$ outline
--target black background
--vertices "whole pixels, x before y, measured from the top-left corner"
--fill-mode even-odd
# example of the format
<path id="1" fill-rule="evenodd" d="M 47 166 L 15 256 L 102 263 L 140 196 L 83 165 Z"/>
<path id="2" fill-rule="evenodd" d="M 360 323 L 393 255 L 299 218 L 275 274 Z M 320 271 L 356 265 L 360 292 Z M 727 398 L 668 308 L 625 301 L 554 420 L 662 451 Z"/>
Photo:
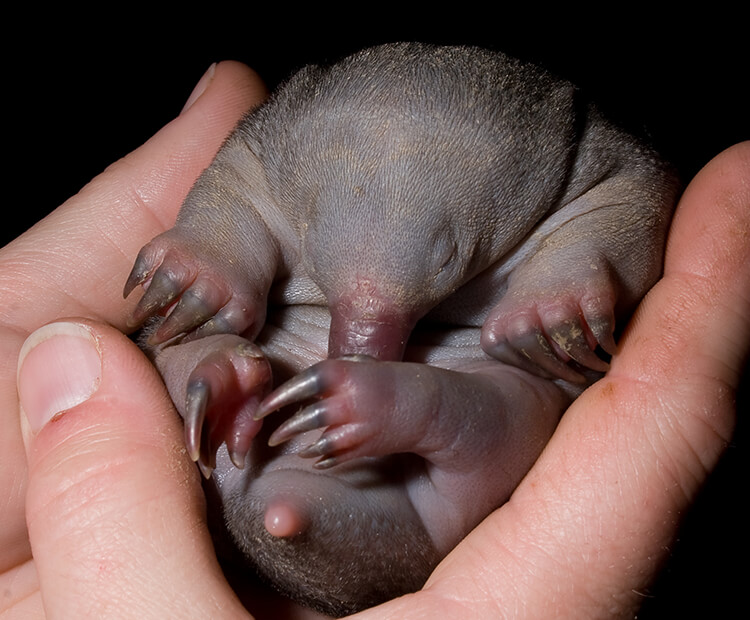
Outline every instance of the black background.
<path id="1" fill-rule="evenodd" d="M 748 86 L 748 34 L 743 27 L 747 19 L 717 6 L 702 6 L 702 15 L 665 14 L 660 17 L 634 9 L 606 15 L 566 10 L 552 16 L 538 7 L 510 14 L 500 5 L 497 15 L 469 6 L 449 6 L 439 15 L 390 13 L 386 6 L 355 5 L 327 15 L 323 10 L 300 17 L 289 7 L 263 16 L 258 10 L 239 12 L 214 4 L 157 18 L 151 10 L 108 4 L 106 17 L 66 12 L 17 15 L 8 20 L 5 47 L 5 223 L 1 232 L 3 245 L 72 195 L 110 163 L 137 147 L 179 112 L 194 85 L 212 62 L 225 59 L 241 60 L 256 69 L 271 87 L 301 65 L 329 60 L 369 44 L 397 40 L 479 44 L 539 62 L 590 91 L 612 113 L 647 129 L 656 145 L 672 160 L 686 181 L 724 147 L 750 138 Z M 687 617 L 734 617 L 745 607 L 747 513 L 741 502 L 748 485 L 740 473 L 746 469 L 746 423 L 740 414 L 740 426 L 724 460 L 687 519 L 662 577 L 645 596 L 640 618 Z M 748 409 L 745 390 L 739 413 Z"/>

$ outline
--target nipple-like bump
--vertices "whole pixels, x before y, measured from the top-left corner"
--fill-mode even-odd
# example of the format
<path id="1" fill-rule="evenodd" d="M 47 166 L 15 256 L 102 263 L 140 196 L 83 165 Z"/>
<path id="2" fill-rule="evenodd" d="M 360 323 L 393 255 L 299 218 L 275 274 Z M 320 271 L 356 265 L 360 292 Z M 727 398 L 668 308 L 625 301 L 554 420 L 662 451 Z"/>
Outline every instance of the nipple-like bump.
<path id="1" fill-rule="evenodd" d="M 265 512 L 264 523 L 266 530 L 273 536 L 279 538 L 288 538 L 299 535 L 306 529 L 307 523 L 300 510 L 287 500 L 275 500 L 270 503 Z"/>

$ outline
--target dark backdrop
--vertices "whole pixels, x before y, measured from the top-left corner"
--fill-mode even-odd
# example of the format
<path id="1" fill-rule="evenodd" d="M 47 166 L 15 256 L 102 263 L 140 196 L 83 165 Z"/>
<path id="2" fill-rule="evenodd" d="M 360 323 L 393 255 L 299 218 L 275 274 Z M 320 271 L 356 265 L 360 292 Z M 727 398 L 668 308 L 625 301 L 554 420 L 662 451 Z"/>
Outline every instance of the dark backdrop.
<path id="1" fill-rule="evenodd" d="M 6 121 L 5 134 L 6 224 L 2 227 L 3 245 L 70 196 L 107 165 L 138 146 L 178 113 L 198 79 L 212 62 L 224 59 L 244 60 L 272 86 L 302 64 L 331 60 L 352 50 L 378 42 L 409 39 L 443 43 L 472 43 L 491 47 L 541 63 L 592 92 L 611 112 L 647 129 L 658 147 L 674 162 L 686 180 L 719 151 L 750 136 L 747 32 L 739 15 L 725 12 L 713 19 L 707 14 L 718 7 L 703 7 L 701 16 L 652 15 L 635 12 L 605 15 L 571 11 L 549 16 L 538 7 L 522 13 L 491 15 L 458 6 L 465 13 L 412 18 L 363 5 L 343 13 L 313 14 L 294 20 L 290 7 L 265 17 L 253 11 L 234 12 L 212 4 L 164 20 L 132 6 L 109 5 L 107 18 L 61 13 L 17 16 L 6 23 L 5 83 Z M 739 498 L 748 485 L 739 472 L 746 469 L 746 425 L 740 427 L 723 463 L 688 518 L 662 577 L 645 596 L 641 618 L 731 616 L 744 605 L 745 553 L 747 516 Z M 739 405 L 747 411 L 747 397 Z"/>

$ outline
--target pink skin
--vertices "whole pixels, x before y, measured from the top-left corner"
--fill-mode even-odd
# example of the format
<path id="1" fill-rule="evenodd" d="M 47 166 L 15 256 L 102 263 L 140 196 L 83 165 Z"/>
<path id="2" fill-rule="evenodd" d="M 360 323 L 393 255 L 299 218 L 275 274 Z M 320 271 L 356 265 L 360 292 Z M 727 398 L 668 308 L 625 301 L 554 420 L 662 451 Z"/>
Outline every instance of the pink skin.
<path id="1" fill-rule="evenodd" d="M 144 285 L 145 292 L 139 301 L 130 320 L 132 326 L 141 325 L 148 317 L 158 314 L 168 315 L 166 319 L 150 337 L 150 344 L 155 345 L 161 344 L 178 335 L 188 333 L 190 338 L 198 338 L 216 333 L 230 333 L 257 332 L 262 326 L 266 310 L 264 297 L 256 298 L 241 285 L 242 275 L 224 267 L 218 269 L 181 247 L 182 240 L 175 242 L 168 231 L 141 250 L 125 285 L 123 294 L 127 297 L 138 284 Z"/>
<path id="2" fill-rule="evenodd" d="M 236 467 L 242 468 L 252 440 L 262 426 L 254 417 L 258 405 L 271 386 L 271 369 L 264 355 L 257 346 L 238 336 L 224 334 L 184 343 L 177 347 L 166 347 L 157 353 L 155 360 L 175 402 L 180 403 L 179 409 L 185 422 L 185 436 L 188 453 L 208 478 L 215 467 L 215 454 L 221 444 L 226 444 L 230 458 Z M 190 364 L 181 363 L 185 356 L 195 356 Z"/>
<path id="3" fill-rule="evenodd" d="M 339 297 L 331 306 L 331 323 L 328 348 L 328 358 L 337 358 L 347 355 L 364 355 L 380 360 L 398 361 L 402 359 L 411 332 L 416 321 L 402 311 L 398 311 L 393 304 L 384 303 L 375 296 L 371 295 L 366 297 Z"/>
<path id="4" fill-rule="evenodd" d="M 273 536 L 279 538 L 291 538 L 298 535 L 305 530 L 307 525 L 300 511 L 295 508 L 294 503 L 280 498 L 269 502 L 265 515 L 264 524 L 267 531 Z"/>
<path id="5" fill-rule="evenodd" d="M 185 420 L 189 449 L 208 476 L 216 465 L 216 449 L 225 441 L 232 463 L 241 468 L 255 438 L 277 449 L 266 456 L 255 452 L 252 466 L 290 472 L 293 479 L 302 472 L 331 471 L 332 476 L 347 480 L 342 466 L 352 463 L 356 472 L 363 457 L 374 468 L 374 460 L 408 452 L 423 458 L 423 473 L 405 485 L 405 498 L 414 508 L 440 550 L 446 552 L 491 509 L 504 501 L 529 467 L 554 428 L 570 397 L 553 383 L 497 361 L 445 360 L 440 367 L 409 361 L 384 361 L 360 354 L 322 360 L 268 393 L 270 374 L 262 350 L 237 336 L 215 336 L 163 349 L 155 358 Z M 275 537 L 292 537 L 309 524 L 308 511 L 317 509 L 297 496 L 269 494 L 264 520 L 268 532 Z M 337 493 L 353 492 L 352 505 L 368 503 L 363 491 L 345 484 Z M 260 420 L 282 409 L 292 412 L 262 431 Z M 384 333 L 372 332 L 372 342 L 381 343 L 392 333 L 388 324 Z M 228 488 L 242 479 L 239 471 L 220 483 Z M 406 356 L 419 358 L 419 348 L 409 348 Z"/>
<path id="6" fill-rule="evenodd" d="M 608 368 L 608 364 L 594 352 L 599 346 L 606 354 L 613 355 L 616 349 L 612 331 L 615 325 L 613 312 L 614 304 L 613 293 L 606 291 L 599 295 L 585 292 L 566 291 L 562 293 L 540 294 L 534 302 L 518 302 L 512 294 L 503 299 L 491 312 L 485 322 L 482 333 L 482 348 L 498 359 L 550 378 L 557 377 L 578 384 L 586 383 L 585 376 L 570 366 L 569 361 L 574 360 L 582 367 L 604 373 Z"/>
<path id="7" fill-rule="evenodd" d="M 611 346 L 612 321 L 599 321 L 599 316 L 611 316 L 614 297 L 583 292 L 579 301 L 574 293 L 539 295 L 538 301 L 527 302 L 523 295 L 507 294 L 492 310 L 482 330 L 481 345 L 501 361 L 486 357 L 476 347 L 431 365 L 403 361 L 416 320 L 427 312 L 423 307 L 405 311 L 383 298 L 376 286 L 364 286 L 360 277 L 354 292 L 337 293 L 329 305 L 331 318 L 326 354 L 271 392 L 271 366 L 285 360 L 268 360 L 264 351 L 241 336 L 216 335 L 201 339 L 190 337 L 159 350 L 155 359 L 185 420 L 187 450 L 208 478 L 216 467 L 216 452 L 223 443 L 233 464 L 241 470 L 261 429 L 261 420 L 279 409 L 288 410 L 276 428 L 263 431 L 263 439 L 271 448 L 290 443 L 298 471 L 338 470 L 343 463 L 406 453 L 416 454 L 424 460 L 424 475 L 407 484 L 405 500 L 412 505 L 438 547 L 445 553 L 490 511 L 504 502 L 536 457 L 571 398 L 571 392 L 546 379 L 557 376 L 579 385 L 591 379 L 567 363 L 573 358 L 583 367 L 606 370 L 606 363 L 593 353 L 596 345 Z M 268 494 L 264 524 L 273 537 L 293 537 L 310 525 L 309 511 L 316 509 L 291 494 Z M 581 335 L 574 346 L 562 347 L 546 326 L 564 324 L 570 316 L 580 317 L 574 323 Z M 156 342 L 176 310 L 174 296 L 161 296 L 167 319 L 149 340 Z M 155 270 L 167 279 L 181 270 L 162 264 Z M 173 288 L 194 291 L 199 278 Z M 532 348 L 523 345 L 528 333 L 534 333 Z M 217 274 L 211 281 L 220 289 L 226 286 Z M 352 503 L 366 502 L 355 488 Z M 508 334 L 506 347 L 497 334 Z M 445 513 L 451 513 L 450 526 L 446 526 Z M 532 355 L 519 356 L 517 351 L 532 351 Z M 242 324 L 254 334 L 252 322 Z M 496 475 L 499 462 L 504 475 Z M 467 428 L 466 415 L 474 421 Z"/>
<path id="8" fill-rule="evenodd" d="M 272 537 L 290 538 L 300 528 L 327 532 L 307 561 L 288 558 L 292 571 L 331 560 L 342 529 L 314 512 L 331 513 L 320 497 L 340 508 L 350 506 L 367 521 L 427 536 L 442 554 L 507 498 L 532 465 L 571 399 L 609 367 L 604 358 L 613 353 L 615 327 L 659 276 L 664 236 L 677 186 L 660 160 L 575 97 L 572 86 L 489 53 L 386 45 L 328 70 L 301 71 L 265 106 L 242 121 L 187 197 L 175 226 L 142 249 L 126 285 L 126 295 L 138 284 L 151 284 L 135 311 L 135 323 L 155 314 L 166 317 L 149 339 L 185 423 L 188 449 L 207 475 L 213 470 L 221 443 L 241 473 L 221 461 L 215 479 L 228 511 L 234 511 L 235 540 L 250 558 L 276 558 L 273 543 L 254 557 L 257 542 L 269 537 L 245 524 L 263 522 Z M 357 479 L 367 468 L 378 479 L 364 486 Z M 373 86 L 396 76 L 389 93 Z M 259 421 L 274 414 L 275 428 Z M 274 485 L 262 483 L 265 472 L 273 475 Z M 392 556 L 383 549 L 384 567 Z"/>

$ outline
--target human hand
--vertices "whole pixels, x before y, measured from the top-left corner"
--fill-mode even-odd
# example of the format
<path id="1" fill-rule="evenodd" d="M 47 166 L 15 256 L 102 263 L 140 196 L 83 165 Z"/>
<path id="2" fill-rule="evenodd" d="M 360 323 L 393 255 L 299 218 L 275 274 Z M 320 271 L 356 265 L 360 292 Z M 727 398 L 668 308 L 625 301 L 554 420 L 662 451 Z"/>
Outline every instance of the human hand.
<path id="1" fill-rule="evenodd" d="M 730 441 L 736 421 L 735 397 L 750 350 L 750 141 L 738 144 L 717 156 L 695 177 L 680 200 L 668 240 L 664 276 L 640 305 L 621 341 L 609 372 L 575 401 L 566 413 L 544 452 L 508 502 L 477 527 L 434 572 L 423 591 L 356 616 L 363 619 L 409 617 L 634 618 L 650 584 L 670 552 L 680 521 Z"/>
<path id="2" fill-rule="evenodd" d="M 0 608 L 11 617 L 43 617 L 42 598 L 48 615 L 65 617 L 131 615 L 141 608 L 148 616 L 174 609 L 152 592 L 166 589 L 175 574 L 159 577 L 145 569 L 154 560 L 150 554 L 137 556 L 148 536 L 163 536 L 164 559 L 177 560 L 176 552 L 193 547 L 211 557 L 210 541 L 196 524 L 202 517 L 200 483 L 183 451 L 176 416 L 158 380 L 153 383 L 152 370 L 131 343 L 103 322 L 124 330 L 131 306 L 122 302 L 122 282 L 139 247 L 171 224 L 187 191 L 243 113 L 265 97 L 265 89 L 255 74 L 238 63 L 223 63 L 211 68 L 195 90 L 182 114 L 142 147 L 112 166 L 48 217 L 0 251 L 0 428 L 0 506 Z M 92 335 L 103 354 L 100 367 L 90 358 L 103 374 L 97 393 L 76 416 L 65 416 L 37 435 L 29 432 L 29 472 L 19 422 L 15 364 L 24 339 L 42 325 L 68 315 L 93 319 Z M 29 417 L 38 421 L 39 410 L 67 406 L 51 400 L 53 370 L 49 366 L 38 376 L 24 372 L 19 379 Z M 104 496 L 108 490 L 123 499 L 129 497 L 147 511 L 145 498 L 125 491 L 128 481 L 142 486 L 153 499 L 163 495 L 174 513 L 161 523 Z M 119 423 L 120 434 L 132 428 L 143 440 L 129 462 L 144 477 L 137 477 L 118 455 L 125 441 L 111 423 Z M 208 565 L 198 560 L 193 566 L 202 587 L 191 586 L 210 595 L 202 569 Z M 64 352 L 72 364 L 77 348 L 69 337 Z M 150 455 L 154 451 L 172 450 L 169 458 L 159 461 Z M 174 430 L 174 442 L 157 443 Z M 88 441 L 102 449 L 101 453 L 88 450 Z M 73 366 L 78 377 L 85 377 L 82 367 Z M 95 453 L 105 457 L 97 470 Z M 98 526 L 94 525 L 92 511 L 99 514 Z M 67 431 L 69 441 L 56 445 Z M 202 609 L 197 598 L 190 610 Z"/>
<path id="3" fill-rule="evenodd" d="M 424 590 L 360 614 L 364 617 L 616 616 L 631 613 L 638 603 L 636 592 L 650 581 L 675 532 L 678 514 L 688 506 L 722 450 L 733 426 L 732 391 L 748 347 L 749 244 L 746 232 L 750 223 L 750 191 L 742 179 L 750 176 L 750 144 L 745 143 L 718 157 L 697 177 L 681 203 L 669 245 L 665 277 L 642 305 L 606 378 L 584 394 L 567 413 L 544 454 L 508 504 L 485 520 L 439 567 Z M 1 466 L 12 510 L 2 517 L 16 527 L 15 546 L 2 546 L 1 562 L 17 568 L 3 576 L 5 591 L 31 594 L 18 602 L 41 614 L 39 588 L 49 611 L 59 615 L 169 615 L 242 615 L 237 600 L 218 571 L 201 517 L 201 497 L 196 475 L 186 464 L 178 424 L 160 384 L 143 357 L 116 331 L 91 322 L 86 329 L 72 328 L 85 341 L 93 334 L 99 350 L 89 367 L 100 371 L 97 392 L 36 433 L 25 432 L 30 467 L 27 508 L 35 565 L 28 557 L 17 462 L 9 460 Z M 50 319 L 73 314 L 102 319 L 122 328 L 128 307 L 119 308 L 117 293 L 130 256 L 175 214 L 179 200 L 162 207 L 160 223 L 135 231 L 118 257 L 93 251 L 89 274 L 70 271 L 81 247 L 90 248 L 91 229 L 68 241 L 57 240 L 51 251 L 71 258 L 59 275 L 96 283 L 82 290 L 48 274 L 50 261 L 41 255 L 27 272 L 30 248 L 37 251 L 47 237 L 36 237 L 3 250 L 3 312 L 13 320 L 2 343 L 8 368 L 27 332 Z M 18 383 L 29 415 L 36 409 L 24 388 L 26 372 L 41 368 L 50 373 L 46 357 L 55 345 L 52 339 L 27 355 Z M 97 200 L 88 190 L 58 217 L 65 222 L 83 204 L 87 224 Z M 24 463 L 18 432 L 1 440 Z M 34 323 L 29 313 L 46 299 L 56 300 Z M 14 406 L 2 411 L 4 428 L 16 428 Z M 26 276 L 21 291 L 4 282 L 17 271 Z M 131 218 L 113 238 L 122 246 L 128 228 L 142 223 Z M 96 262 L 107 257 L 117 264 L 110 269 Z M 113 205 L 101 200 L 99 218 Z M 15 396 L 14 387 L 7 382 L 2 394 Z M 75 301 L 63 292 L 76 289 Z"/>

